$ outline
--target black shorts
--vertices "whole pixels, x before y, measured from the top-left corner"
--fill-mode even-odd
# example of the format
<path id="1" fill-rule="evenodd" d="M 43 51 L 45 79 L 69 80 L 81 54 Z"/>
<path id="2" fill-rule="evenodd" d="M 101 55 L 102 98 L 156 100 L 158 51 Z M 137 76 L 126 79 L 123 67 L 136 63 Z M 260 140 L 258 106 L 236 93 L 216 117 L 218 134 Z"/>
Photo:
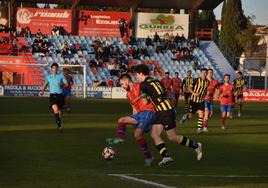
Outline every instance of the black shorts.
<path id="1" fill-rule="evenodd" d="M 163 125 L 165 130 L 167 131 L 176 127 L 176 115 L 174 110 L 170 110 L 166 111 L 161 111 L 156 113 L 157 115 L 157 119 L 155 123 L 156 124 L 161 124 Z"/>
<path id="2" fill-rule="evenodd" d="M 61 94 L 50 94 L 49 100 L 50 102 L 50 108 L 53 107 L 51 106 L 56 104 L 60 110 L 61 109 L 63 108 L 65 104 L 64 100 L 64 96 Z"/>
<path id="3" fill-rule="evenodd" d="M 188 101 L 191 96 L 191 93 L 184 93 L 184 97 L 185 101 Z"/>
<path id="4" fill-rule="evenodd" d="M 237 94 L 237 99 L 243 99 L 243 94 L 239 94 L 238 96 Z"/>
<path id="5" fill-rule="evenodd" d="M 198 103 L 191 101 L 190 102 L 189 109 L 189 113 L 194 113 L 198 111 L 198 110 L 203 111 L 204 111 L 205 107 L 205 102 Z"/>

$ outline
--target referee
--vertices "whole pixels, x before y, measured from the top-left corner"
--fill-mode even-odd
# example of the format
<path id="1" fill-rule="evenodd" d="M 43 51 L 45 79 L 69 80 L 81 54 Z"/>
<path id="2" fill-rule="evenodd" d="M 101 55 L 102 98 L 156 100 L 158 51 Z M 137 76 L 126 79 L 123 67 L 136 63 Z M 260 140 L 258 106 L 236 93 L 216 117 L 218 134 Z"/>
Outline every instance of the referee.
<path id="1" fill-rule="evenodd" d="M 58 65 L 57 63 L 53 63 L 51 66 L 51 74 L 46 76 L 45 84 L 40 94 L 42 96 L 44 93 L 45 89 L 49 86 L 50 91 L 50 95 L 49 99 L 50 103 L 50 107 L 52 108 L 55 118 L 55 121 L 57 125 L 57 128 L 58 132 L 62 133 L 63 131 L 63 129 L 61 125 L 61 114 L 62 116 L 61 109 L 63 108 L 64 104 L 63 88 L 68 86 L 67 81 L 63 75 L 59 73 L 58 72 Z"/>

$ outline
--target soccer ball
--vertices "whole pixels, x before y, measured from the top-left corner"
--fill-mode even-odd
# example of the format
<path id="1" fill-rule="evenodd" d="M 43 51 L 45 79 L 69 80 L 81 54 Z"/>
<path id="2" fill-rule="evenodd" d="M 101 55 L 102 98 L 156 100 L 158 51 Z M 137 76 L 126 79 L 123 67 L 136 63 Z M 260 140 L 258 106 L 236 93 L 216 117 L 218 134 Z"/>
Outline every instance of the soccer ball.
<path id="1" fill-rule="evenodd" d="M 116 154 L 115 150 L 111 147 L 109 146 L 108 146 L 104 148 L 102 154 L 103 158 L 106 160 L 113 160 L 115 158 Z"/>

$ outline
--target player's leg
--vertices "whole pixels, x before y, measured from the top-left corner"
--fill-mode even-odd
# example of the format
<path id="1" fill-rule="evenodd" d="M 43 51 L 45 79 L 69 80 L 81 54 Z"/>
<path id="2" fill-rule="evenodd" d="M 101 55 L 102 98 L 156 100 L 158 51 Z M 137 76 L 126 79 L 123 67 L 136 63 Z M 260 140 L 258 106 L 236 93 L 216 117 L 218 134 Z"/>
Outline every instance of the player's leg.
<path id="1" fill-rule="evenodd" d="M 204 117 L 203 123 L 204 121 L 203 126 L 203 130 L 204 132 L 208 132 L 207 126 L 210 112 L 209 108 L 210 110 L 209 104 L 210 106 L 210 103 L 207 99 L 205 102 Z"/>
<path id="2" fill-rule="evenodd" d="M 193 141 L 186 137 L 181 135 L 177 135 L 176 132 L 175 128 L 170 129 L 166 130 L 166 133 L 169 140 L 175 142 L 184 146 L 189 147 L 195 150 L 197 154 L 197 160 L 201 160 L 202 156 L 202 147 L 201 143 L 198 143 Z"/>
<path id="3" fill-rule="evenodd" d="M 136 125 L 136 130 L 135 128 L 134 136 L 141 149 L 143 152 L 145 159 L 145 166 L 152 166 L 153 159 L 152 155 L 149 150 L 147 143 L 143 136 L 143 134 L 148 132 L 152 129 L 152 125 L 156 120 L 156 114 L 153 112 L 145 110 L 145 111 L 140 112 L 138 116 L 138 117 L 140 117 L 135 119 L 139 122 Z"/>
<path id="4" fill-rule="evenodd" d="M 232 111 L 232 109 L 231 105 L 226 105 L 226 116 L 225 114 L 226 119 L 229 118 Z"/>
<path id="5" fill-rule="evenodd" d="M 166 146 L 161 137 L 161 134 L 163 130 L 164 126 L 161 124 L 154 124 L 152 127 L 151 136 L 157 149 L 162 157 L 162 159 L 159 163 L 160 168 L 161 167 L 165 166 L 174 161 L 170 156 L 166 147 Z"/>
<path id="6" fill-rule="evenodd" d="M 232 109 L 232 113 L 231 111 L 229 118 L 232 119 L 233 117 L 233 111 L 235 107 L 237 101 L 236 96 L 233 96 L 232 101 L 232 107 L 231 105 Z"/>
<path id="7" fill-rule="evenodd" d="M 179 94 L 175 93 L 172 93 L 172 103 L 174 108 L 176 109 L 177 107 Z"/>
<path id="8" fill-rule="evenodd" d="M 198 109 L 197 111 L 198 117 L 197 128 L 198 126 L 197 130 L 197 134 L 201 134 L 203 131 L 203 126 L 204 114 L 204 110 Z"/>
<path id="9" fill-rule="evenodd" d="M 58 131 L 60 131 L 61 133 L 62 129 L 61 116 L 61 112 L 57 104 L 53 104 L 51 107 L 54 114 L 55 122 L 56 122 Z"/>
<path id="10" fill-rule="evenodd" d="M 224 131 L 225 127 L 225 121 L 227 117 L 227 105 L 221 105 L 221 113 L 222 111 L 221 118 L 221 129 L 223 129 Z M 230 117 L 230 112 L 229 115 Z"/>
<path id="11" fill-rule="evenodd" d="M 184 111 L 186 115 L 189 111 L 189 94 L 185 93 L 184 96 L 185 100 L 184 101 Z"/>
<path id="12" fill-rule="evenodd" d="M 126 117 L 122 117 L 118 119 L 117 134 L 115 138 L 106 138 L 106 142 L 109 144 L 115 144 L 122 143 L 124 140 L 126 129 L 126 125 L 128 124 L 135 125 L 139 122 L 133 117 L 129 116 L 124 116 Z M 134 116 L 133 114 L 132 116 Z"/>
<path id="13" fill-rule="evenodd" d="M 149 150 L 147 142 L 143 136 L 144 130 L 145 129 L 140 128 L 136 128 L 134 133 L 134 137 L 137 142 L 139 145 L 142 151 L 145 158 L 145 162 L 144 166 L 152 166 L 153 158 L 151 152 Z"/>
<path id="14" fill-rule="evenodd" d="M 54 114 L 55 121 L 57 125 L 57 129 L 59 132 L 63 132 L 61 119 L 62 115 L 61 110 L 63 108 L 64 104 L 64 99 L 63 95 L 57 95 L 54 94 L 50 95 L 50 105 L 52 110 Z"/>
<path id="15" fill-rule="evenodd" d="M 194 108 L 192 101 L 189 101 L 188 108 L 187 106 L 188 112 L 183 115 L 179 122 L 180 122 L 181 126 L 187 119 L 192 119 L 193 117 L 193 115 L 195 112 L 193 108 Z"/>
<path id="16" fill-rule="evenodd" d="M 71 110 L 71 96 L 67 95 L 66 97 L 65 95 L 65 102 L 67 111 L 70 112 Z"/>
<path id="17" fill-rule="evenodd" d="M 237 99 L 238 107 L 239 105 L 238 112 L 238 117 L 241 117 L 242 107 L 242 96 L 238 96 L 240 97 Z"/>

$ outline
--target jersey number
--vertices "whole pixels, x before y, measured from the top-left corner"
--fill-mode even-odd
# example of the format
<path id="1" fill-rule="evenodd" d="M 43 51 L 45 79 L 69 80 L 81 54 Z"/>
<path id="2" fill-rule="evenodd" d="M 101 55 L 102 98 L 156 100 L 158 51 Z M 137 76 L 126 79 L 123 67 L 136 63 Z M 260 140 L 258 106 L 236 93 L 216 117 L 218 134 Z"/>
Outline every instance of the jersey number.
<path id="1" fill-rule="evenodd" d="M 159 95 L 163 94 L 163 89 L 160 83 L 158 82 L 154 83 L 156 82 L 151 82 L 153 83 L 149 83 L 152 85 Z"/>

